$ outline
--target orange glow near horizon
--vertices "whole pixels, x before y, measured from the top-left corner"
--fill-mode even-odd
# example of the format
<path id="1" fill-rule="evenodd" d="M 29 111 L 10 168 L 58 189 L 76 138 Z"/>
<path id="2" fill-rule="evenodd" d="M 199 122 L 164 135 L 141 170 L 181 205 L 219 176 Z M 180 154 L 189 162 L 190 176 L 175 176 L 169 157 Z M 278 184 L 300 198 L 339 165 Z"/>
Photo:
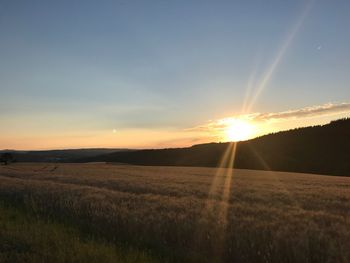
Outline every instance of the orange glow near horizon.
<path id="1" fill-rule="evenodd" d="M 306 118 L 295 118 L 271 120 L 262 120 L 258 121 L 251 118 L 251 114 L 237 115 L 236 116 L 213 120 L 206 124 L 189 129 L 178 128 L 168 129 L 120 129 L 112 127 L 109 129 L 95 130 L 91 129 L 77 129 L 77 127 L 68 127 L 67 124 L 58 121 L 56 126 L 63 127 L 60 129 L 45 129 L 45 124 L 33 121 L 29 123 L 28 120 L 4 120 L 5 125 L 0 126 L 1 139 L 0 137 L 0 149 L 31 150 L 67 149 L 78 148 L 131 148 L 135 149 L 185 147 L 203 143 L 247 140 L 270 133 L 292 129 L 298 127 L 302 127 L 326 124 L 333 120 L 341 118 L 349 117 L 349 112 L 343 112 L 335 114 L 320 116 L 314 116 Z M 27 128 L 21 130 L 21 125 Z M 44 127 L 39 130 L 35 127 Z M 11 130 L 16 127 L 16 132 Z M 28 125 L 33 123 L 37 125 Z"/>

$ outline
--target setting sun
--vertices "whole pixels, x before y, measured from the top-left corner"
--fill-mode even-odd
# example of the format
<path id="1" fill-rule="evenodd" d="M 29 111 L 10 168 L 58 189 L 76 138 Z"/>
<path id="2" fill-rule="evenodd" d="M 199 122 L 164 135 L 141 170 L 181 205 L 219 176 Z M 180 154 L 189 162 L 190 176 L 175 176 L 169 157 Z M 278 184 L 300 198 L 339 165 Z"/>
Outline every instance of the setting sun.
<path id="1" fill-rule="evenodd" d="M 246 140 L 251 138 L 254 132 L 254 126 L 250 123 L 246 121 L 238 119 L 234 119 L 232 120 L 231 120 L 226 129 L 226 139 L 230 141 L 239 141 Z"/>

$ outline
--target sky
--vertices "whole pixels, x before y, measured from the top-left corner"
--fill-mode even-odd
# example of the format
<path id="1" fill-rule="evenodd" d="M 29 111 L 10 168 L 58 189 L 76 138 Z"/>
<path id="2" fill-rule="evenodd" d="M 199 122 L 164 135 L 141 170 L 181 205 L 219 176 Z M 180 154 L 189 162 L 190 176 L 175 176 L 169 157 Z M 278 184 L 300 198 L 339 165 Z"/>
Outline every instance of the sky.
<path id="1" fill-rule="evenodd" d="M 102 147 L 115 148 L 156 148 L 186 146 L 205 142 L 230 140 L 227 129 L 233 134 L 241 128 L 231 124 L 238 119 L 249 124 L 252 130 L 247 138 L 292 128 L 326 123 L 334 119 L 350 116 L 350 0 L 321 1 L 204 1 L 129 0 L 117 1 L 34 1 L 0 0 L 0 149 L 45 149 Z"/>

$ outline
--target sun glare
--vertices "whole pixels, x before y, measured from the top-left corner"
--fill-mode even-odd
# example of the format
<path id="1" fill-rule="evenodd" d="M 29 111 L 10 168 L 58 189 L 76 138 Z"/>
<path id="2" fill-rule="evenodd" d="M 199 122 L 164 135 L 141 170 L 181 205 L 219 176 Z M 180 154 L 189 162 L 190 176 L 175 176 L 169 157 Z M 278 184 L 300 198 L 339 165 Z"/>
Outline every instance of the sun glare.
<path id="1" fill-rule="evenodd" d="M 240 141 L 249 139 L 253 136 L 254 130 L 254 126 L 250 123 L 246 121 L 239 119 L 232 119 L 228 124 L 226 130 L 226 139 L 229 141 Z"/>

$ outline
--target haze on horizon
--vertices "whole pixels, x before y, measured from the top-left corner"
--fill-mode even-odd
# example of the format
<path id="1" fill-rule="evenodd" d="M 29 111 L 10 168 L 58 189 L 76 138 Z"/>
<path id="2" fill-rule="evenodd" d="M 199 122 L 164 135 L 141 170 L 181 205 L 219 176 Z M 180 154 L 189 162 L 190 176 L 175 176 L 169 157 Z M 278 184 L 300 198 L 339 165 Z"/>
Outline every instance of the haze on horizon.
<path id="1" fill-rule="evenodd" d="M 350 2 L 345 0 L 333 1 L 100 1 L 27 1 L 5 0 L 0 2 L 0 149 L 35 149 L 101 147 L 126 147 L 130 148 L 188 146 L 196 143 L 253 137 L 267 133 L 298 127 L 326 123 L 333 119 L 350 116 L 350 33 Z M 246 132 L 238 137 L 236 131 L 245 126 Z"/>

